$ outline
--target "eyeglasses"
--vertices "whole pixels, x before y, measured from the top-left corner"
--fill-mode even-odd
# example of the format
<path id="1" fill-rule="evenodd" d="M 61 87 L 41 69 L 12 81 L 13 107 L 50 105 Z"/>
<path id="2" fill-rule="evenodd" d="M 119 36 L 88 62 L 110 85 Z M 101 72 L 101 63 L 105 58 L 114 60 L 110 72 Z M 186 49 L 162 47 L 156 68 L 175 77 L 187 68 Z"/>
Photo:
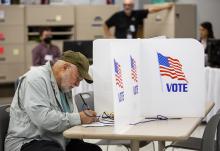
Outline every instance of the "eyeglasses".
<path id="1" fill-rule="evenodd" d="M 112 113 L 103 112 L 103 114 L 99 116 L 94 116 L 92 115 L 88 112 L 86 111 L 91 110 L 89 106 L 84 99 L 82 95 L 83 94 L 79 94 L 79 95 L 81 98 L 83 103 L 82 106 L 82 110 L 86 116 L 92 117 L 96 117 L 98 122 L 105 124 L 110 124 L 110 125 L 114 124 L 114 114 Z"/>
<path id="2" fill-rule="evenodd" d="M 104 119 L 109 119 L 114 120 L 114 114 L 112 113 L 103 112 L 103 113 L 100 117 Z"/>
<path id="3" fill-rule="evenodd" d="M 114 114 L 112 113 L 102 112 L 104 113 L 100 116 L 97 116 L 98 122 L 103 123 L 103 124 L 111 126 L 114 125 Z"/>
<path id="4" fill-rule="evenodd" d="M 130 125 L 135 125 L 149 122 L 163 120 L 171 120 L 169 119 L 174 120 L 183 119 L 181 118 L 173 117 L 169 117 L 169 118 L 165 116 L 161 115 L 157 115 L 156 117 L 145 117 L 144 120 L 143 120 L 139 122 L 134 123 L 130 123 Z"/>

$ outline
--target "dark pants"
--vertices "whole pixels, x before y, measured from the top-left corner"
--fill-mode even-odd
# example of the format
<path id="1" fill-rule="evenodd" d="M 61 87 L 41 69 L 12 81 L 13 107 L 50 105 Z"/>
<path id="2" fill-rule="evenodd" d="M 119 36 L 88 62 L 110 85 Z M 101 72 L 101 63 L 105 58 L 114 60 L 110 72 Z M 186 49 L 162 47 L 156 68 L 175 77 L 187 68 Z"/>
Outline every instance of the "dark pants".
<path id="1" fill-rule="evenodd" d="M 21 151 L 63 151 L 62 147 L 58 144 L 58 143 L 46 140 L 35 140 L 30 142 L 26 144 L 25 144 L 21 147 Z M 75 140 L 71 140 L 66 147 L 66 151 L 102 151 L 100 147 L 94 144 L 84 142 L 84 141 L 77 139 L 73 139 Z"/>

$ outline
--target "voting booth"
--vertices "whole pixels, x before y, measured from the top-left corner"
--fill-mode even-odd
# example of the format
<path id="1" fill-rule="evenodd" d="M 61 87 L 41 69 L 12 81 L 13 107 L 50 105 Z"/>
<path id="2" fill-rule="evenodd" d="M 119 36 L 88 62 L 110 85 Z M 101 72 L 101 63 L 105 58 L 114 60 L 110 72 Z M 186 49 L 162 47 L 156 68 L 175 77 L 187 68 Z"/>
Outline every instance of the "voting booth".
<path id="1" fill-rule="evenodd" d="M 93 66 L 94 92 L 95 106 L 95 110 L 99 115 L 103 112 L 114 112 L 115 118 L 115 127 L 121 127 L 140 120 L 144 117 L 161 115 L 171 117 L 203 117 L 205 109 L 205 93 L 204 60 L 203 47 L 199 42 L 193 39 L 100 39 L 93 42 L 93 55 L 94 59 Z"/>

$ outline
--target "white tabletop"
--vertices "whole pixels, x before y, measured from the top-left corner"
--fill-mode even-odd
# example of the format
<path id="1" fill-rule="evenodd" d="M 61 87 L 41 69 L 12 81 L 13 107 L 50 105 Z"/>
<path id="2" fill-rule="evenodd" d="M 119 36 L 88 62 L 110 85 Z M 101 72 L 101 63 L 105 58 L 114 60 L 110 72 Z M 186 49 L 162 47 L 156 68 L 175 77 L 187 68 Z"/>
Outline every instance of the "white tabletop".
<path id="1" fill-rule="evenodd" d="M 202 118 L 181 118 L 183 119 L 175 120 L 171 120 L 157 121 L 149 122 L 132 126 L 126 131 L 122 132 L 116 132 L 113 127 L 88 127 L 76 126 L 71 128 L 67 130 L 63 133 L 66 138 L 92 139 L 114 139 L 131 140 L 132 150 L 138 151 L 139 150 L 138 141 L 143 140 L 150 140 L 159 141 L 159 145 L 163 145 L 159 149 L 162 150 L 165 144 L 165 141 L 186 140 L 189 137 L 199 124 L 201 122 Z M 207 102 L 206 114 L 210 111 L 214 104 L 213 102 Z"/>

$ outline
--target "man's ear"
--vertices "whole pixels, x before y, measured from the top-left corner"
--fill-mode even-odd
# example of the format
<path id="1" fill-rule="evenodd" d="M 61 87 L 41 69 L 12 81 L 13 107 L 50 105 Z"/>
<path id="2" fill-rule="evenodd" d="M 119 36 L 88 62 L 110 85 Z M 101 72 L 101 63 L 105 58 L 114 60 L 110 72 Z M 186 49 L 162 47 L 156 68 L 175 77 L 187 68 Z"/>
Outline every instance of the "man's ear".
<path id="1" fill-rule="evenodd" d="M 63 69 L 66 70 L 67 69 L 69 65 L 66 63 L 63 64 Z"/>

